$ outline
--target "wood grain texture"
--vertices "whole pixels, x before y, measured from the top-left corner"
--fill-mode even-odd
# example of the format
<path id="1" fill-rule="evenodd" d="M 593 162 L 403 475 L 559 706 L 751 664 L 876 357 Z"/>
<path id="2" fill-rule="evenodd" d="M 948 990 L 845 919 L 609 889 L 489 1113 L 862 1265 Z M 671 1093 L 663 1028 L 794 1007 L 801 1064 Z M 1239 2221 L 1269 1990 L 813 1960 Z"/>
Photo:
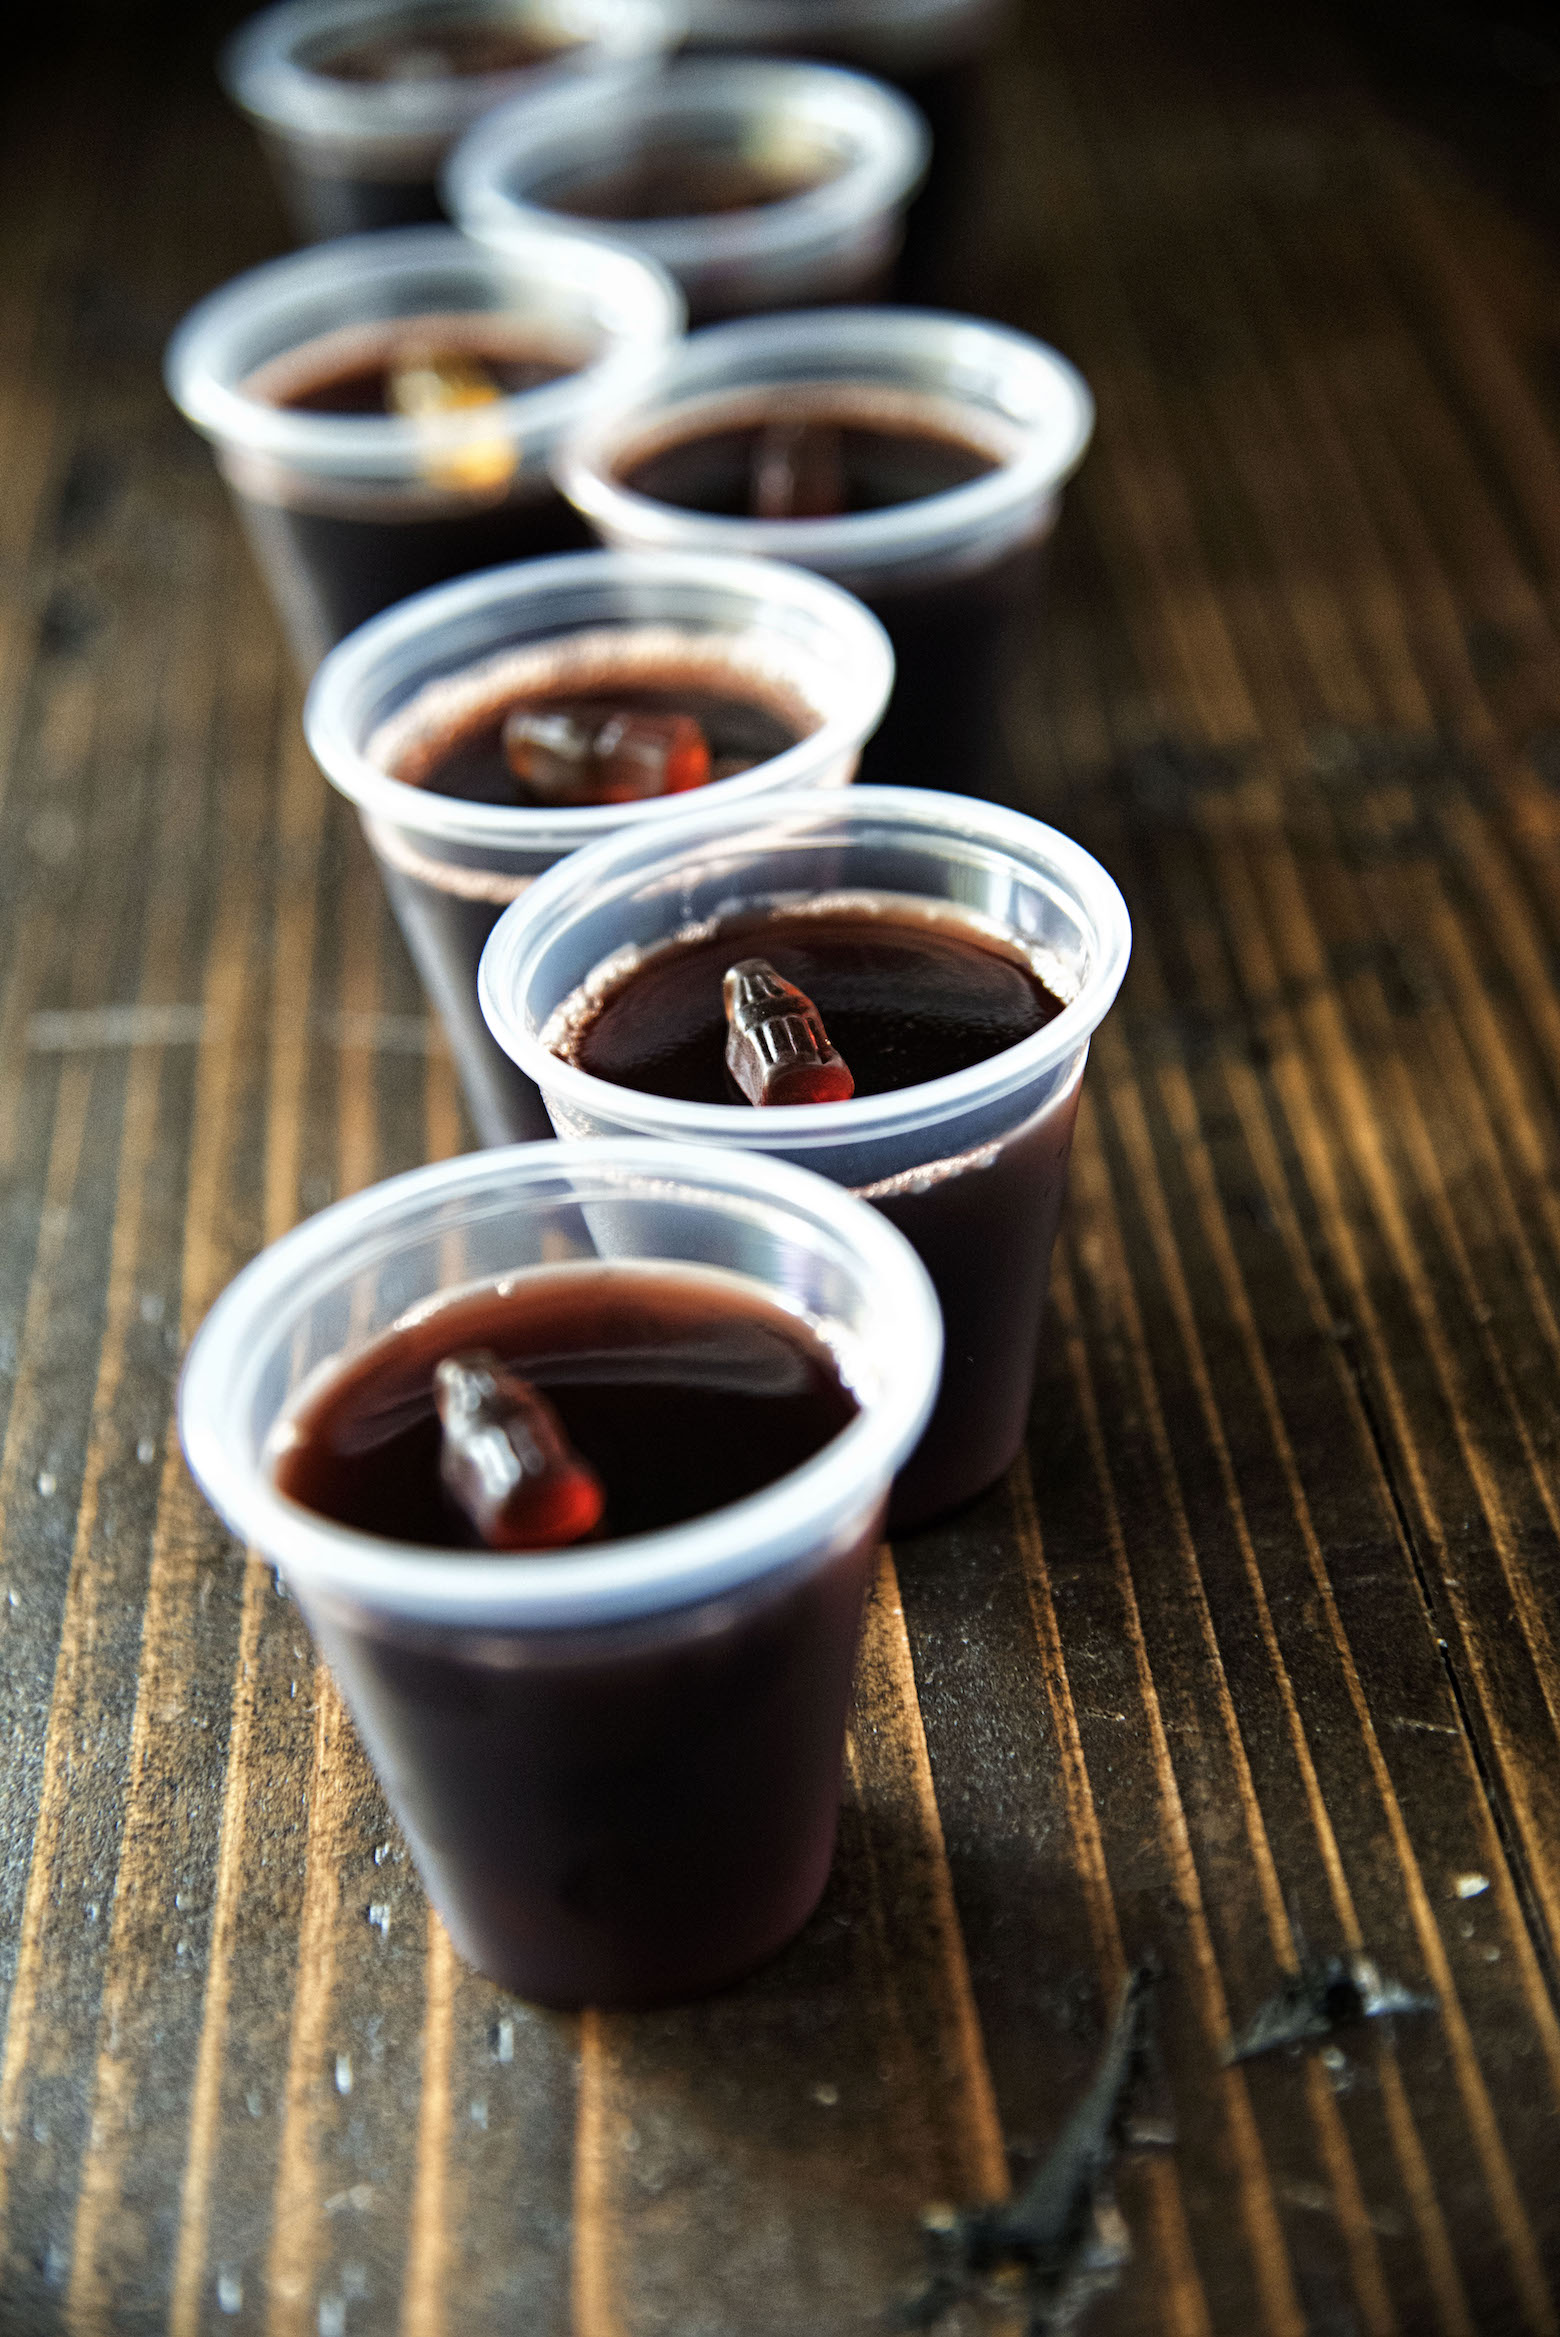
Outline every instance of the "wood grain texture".
<path id="1" fill-rule="evenodd" d="M 1087 2323 L 1104 2337 L 1503 2337 L 1560 2323 L 1560 640 L 1560 249 L 1433 139 L 1321 14 L 1052 0 L 1026 10 L 983 84 L 975 178 L 940 250 L 947 297 L 1055 340 L 1089 377 L 1100 419 L 1004 709 L 1011 799 L 1082 839 L 1120 879 L 1136 924 L 1132 974 L 1090 1064 L 1025 1462 L 968 1513 L 881 1556 L 865 1626 L 833 1877 L 816 1918 L 771 1968 L 711 2004 L 642 2017 L 537 2013 L 463 1968 L 424 1899 L 334 1689 L 268 1568 L 233 1549 L 186 1479 L 170 1426 L 179 1355 L 214 1295 L 254 1249 L 330 1199 L 465 1142 L 453 1081 L 356 829 L 301 747 L 297 686 L 209 461 L 160 392 L 159 349 L 192 299 L 282 243 L 257 158 L 196 53 L 40 67 L 12 99 L 0 159 L 0 1678 L 0 2330 L 4 2337 L 349 2337 L 738 2337 L 875 2330 L 918 2272 L 921 2207 L 997 2196 L 1067 2115 L 1129 1963 L 1162 1959 L 1160 2079 L 1179 2141 L 1120 2170 L 1133 2259 Z M 1225 2067 L 1224 2049 L 1301 1943 L 1370 1955 L 1441 2008 L 1326 2053 Z"/>

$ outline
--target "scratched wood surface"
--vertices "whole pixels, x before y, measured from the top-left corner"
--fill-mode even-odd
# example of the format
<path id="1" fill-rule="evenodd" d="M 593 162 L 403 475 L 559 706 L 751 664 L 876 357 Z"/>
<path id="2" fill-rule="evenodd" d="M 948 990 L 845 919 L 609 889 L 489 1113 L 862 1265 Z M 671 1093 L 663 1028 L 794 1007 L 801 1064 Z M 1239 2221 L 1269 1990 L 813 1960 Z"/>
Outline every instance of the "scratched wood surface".
<path id="1" fill-rule="evenodd" d="M 1320 18 L 1134 0 L 1033 0 L 988 89 L 955 295 L 1054 338 L 1089 375 L 1101 414 L 1008 714 L 1017 799 L 1084 839 L 1120 877 L 1137 923 L 1134 970 L 1091 1063 L 1026 1465 L 966 1517 L 884 1555 L 868 1615 L 835 1874 L 819 1916 L 770 1971 L 709 2006 L 648 2018 L 538 2015 L 455 1960 L 291 1605 L 227 1543 L 186 1479 L 169 1428 L 178 1357 L 212 1298 L 254 1248 L 330 1198 L 464 1142 L 454 1085 L 357 836 L 301 749 L 296 686 L 207 458 L 161 397 L 159 348 L 187 303 L 282 239 L 256 160 L 206 77 L 208 37 L 37 69 L 14 88 L 0 154 L 0 1394 L 0 1837 L 0 2331 L 729 2337 L 875 2330 L 916 2267 L 919 2207 L 1001 2191 L 1011 2149 L 1044 2147 L 1086 2077 L 1118 1975 L 1145 1949 L 1161 1957 L 1163 2075 L 1179 2143 L 1121 2170 L 1134 2259 L 1088 2325 L 1113 2337 L 1555 2332 L 1560 2324 L 1560 1458 L 1560 274 L 1553 248 L 1416 128 Z M 1439 2016 L 1231 2071 L 1221 2051 L 1294 1954 L 1297 1933 L 1437 1993 Z"/>

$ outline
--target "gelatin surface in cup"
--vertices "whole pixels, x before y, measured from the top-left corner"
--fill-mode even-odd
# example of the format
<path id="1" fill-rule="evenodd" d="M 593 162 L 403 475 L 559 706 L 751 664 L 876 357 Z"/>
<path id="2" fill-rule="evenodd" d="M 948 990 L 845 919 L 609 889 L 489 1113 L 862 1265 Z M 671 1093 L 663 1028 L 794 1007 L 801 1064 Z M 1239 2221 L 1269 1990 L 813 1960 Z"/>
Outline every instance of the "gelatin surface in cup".
<path id="1" fill-rule="evenodd" d="M 537 1390 L 555 1413 L 569 1445 L 596 1478 L 605 1498 L 588 1534 L 590 1544 L 665 1530 L 754 1495 L 809 1459 L 846 1426 L 858 1409 L 834 1352 L 806 1322 L 736 1279 L 674 1266 L 573 1264 L 508 1277 L 423 1307 L 310 1390 L 277 1426 L 273 1466 L 284 1495 L 356 1531 L 453 1551 L 483 1547 L 482 1535 L 443 1483 L 436 1371 L 442 1360 L 480 1352 Z"/>

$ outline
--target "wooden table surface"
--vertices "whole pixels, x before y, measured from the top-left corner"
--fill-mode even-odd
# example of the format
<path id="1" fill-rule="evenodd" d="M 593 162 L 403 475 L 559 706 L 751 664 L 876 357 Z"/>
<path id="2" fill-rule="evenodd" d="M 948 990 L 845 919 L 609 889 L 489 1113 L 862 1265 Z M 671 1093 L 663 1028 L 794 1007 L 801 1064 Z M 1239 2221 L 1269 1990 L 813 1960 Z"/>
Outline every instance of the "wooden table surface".
<path id="1" fill-rule="evenodd" d="M 191 36 L 183 64 L 129 47 L 22 81 L 0 147 L 0 1108 L 2 1445 L 0 2331 L 696 2337 L 875 2331 L 918 2268 L 920 2207 L 999 2192 L 1011 2149 L 1045 2145 L 1085 2082 L 1126 1961 L 1161 1958 L 1160 2040 L 1179 2141 L 1119 2170 L 1134 2256 L 1089 2333 L 1499 2333 L 1560 2327 L 1560 1660 L 1560 358 L 1554 253 L 1384 98 L 1320 18 L 1138 0 L 1037 0 L 994 71 L 960 298 L 1040 331 L 1082 365 L 1100 405 L 1009 724 L 1023 804 L 1086 841 L 1123 883 L 1137 926 L 1133 970 L 1088 1075 L 1026 1466 L 957 1523 L 884 1554 L 867 1623 L 834 1880 L 800 1942 L 746 1987 L 655 2018 L 539 2015 L 458 1966 L 291 1604 L 231 1546 L 185 1476 L 169 1422 L 178 1358 L 214 1296 L 255 1248 L 325 1201 L 464 1142 L 451 1075 L 354 826 L 302 750 L 296 683 L 205 451 L 163 399 L 159 348 L 189 301 L 283 241 L 274 201 Z M 1437 1995 L 1440 2011 L 1230 2069 L 1225 2045 L 1294 1958 L 1297 1933 Z"/>

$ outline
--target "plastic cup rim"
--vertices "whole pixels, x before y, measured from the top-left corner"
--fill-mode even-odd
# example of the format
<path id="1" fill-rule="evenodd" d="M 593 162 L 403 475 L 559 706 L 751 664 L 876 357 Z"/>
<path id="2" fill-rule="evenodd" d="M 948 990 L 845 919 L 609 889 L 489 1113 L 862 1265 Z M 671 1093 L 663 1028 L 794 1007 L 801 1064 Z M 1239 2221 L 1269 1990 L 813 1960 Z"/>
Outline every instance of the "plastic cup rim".
<path id="1" fill-rule="evenodd" d="M 1087 918 L 1098 941 L 1098 959 L 1081 991 L 1053 1020 L 1014 1047 L 943 1078 L 880 1095 L 834 1104 L 752 1109 L 654 1097 L 604 1081 L 555 1055 L 520 1017 L 519 1004 L 533 960 L 570 922 L 572 900 L 608 892 L 618 876 L 642 875 L 639 837 L 609 838 L 545 872 L 499 918 L 479 963 L 478 990 L 484 1017 L 497 1042 L 544 1095 L 595 1120 L 607 1120 L 642 1136 L 740 1146 L 761 1153 L 846 1147 L 936 1124 L 1028 1086 L 1084 1048 L 1116 998 L 1130 956 L 1131 920 L 1119 889 L 1102 865 L 1075 840 L 1028 816 L 982 800 L 928 790 L 865 785 L 841 797 L 779 798 L 748 810 L 715 806 L 669 818 L 658 836 L 661 872 L 696 850 L 739 840 L 757 821 L 782 829 L 787 823 L 881 825 L 984 844 L 1058 883 Z"/>
<path id="2" fill-rule="evenodd" d="M 171 399 L 200 433 L 226 447 L 295 464 L 312 475 L 344 478 L 395 471 L 414 477 L 435 457 L 491 442 L 497 434 L 538 444 L 548 442 L 601 399 L 626 388 L 682 329 L 687 310 L 679 287 L 657 260 L 595 236 L 547 223 L 494 248 L 451 226 L 429 224 L 343 237 L 286 254 L 251 268 L 204 297 L 177 325 L 164 354 L 164 378 Z M 609 325 L 602 353 L 570 375 L 437 420 L 301 413 L 248 396 L 224 377 L 219 353 L 234 328 L 260 302 L 274 312 L 319 296 L 340 279 L 357 289 L 443 266 L 501 282 L 506 270 L 540 288 L 584 279 L 589 284 L 634 287 L 643 315 L 633 332 Z M 296 348 L 318 335 L 301 334 Z"/>
<path id="3" fill-rule="evenodd" d="M 663 798 L 634 803 L 557 808 L 493 806 L 440 795 L 385 773 L 354 743 L 343 708 L 380 661 L 436 624 L 512 598 L 541 602 L 552 592 L 595 580 L 645 588 L 659 583 L 707 586 L 788 599 L 792 606 L 813 607 L 840 633 L 857 638 L 861 685 L 858 702 L 829 716 L 818 730 L 756 767 L 699 791 L 726 803 L 812 785 L 821 773 L 858 750 L 880 723 L 894 684 L 894 656 L 888 636 L 873 614 L 828 580 L 784 564 L 709 554 L 646 554 L 595 550 L 520 561 L 427 589 L 371 619 L 328 652 L 309 687 L 302 716 L 307 744 L 330 783 L 365 815 L 431 842 L 498 850 L 552 850 L 568 855 L 588 843 L 678 816 Z M 657 622 L 648 610 L 638 622 Z"/>
<path id="4" fill-rule="evenodd" d="M 304 1591 L 342 1598 L 374 1613 L 455 1628 L 584 1629 L 668 1614 L 736 1591 L 791 1561 L 752 1562 L 755 1541 L 786 1536 L 802 1550 L 827 1542 L 832 1523 L 852 1514 L 872 1487 L 886 1488 L 922 1432 L 935 1398 L 942 1352 L 942 1321 L 929 1277 L 905 1238 L 868 1205 L 803 1169 L 734 1151 L 629 1138 L 517 1145 L 469 1154 L 409 1171 L 332 1205 L 265 1248 L 229 1284 L 196 1332 L 181 1373 L 178 1408 L 181 1439 L 191 1472 L 227 1526 Z M 282 1496 L 259 1460 L 236 1459 L 222 1423 L 237 1404 L 242 1412 L 271 1349 L 263 1335 L 281 1296 L 340 1256 L 347 1238 L 368 1258 L 375 1238 L 388 1256 L 407 1209 L 544 1185 L 560 1198 L 608 1199 L 614 1174 L 622 1184 L 691 1188 L 779 1208 L 822 1228 L 854 1253 L 875 1302 L 894 1292 L 889 1325 L 873 1348 L 887 1359 L 880 1395 L 809 1461 L 753 1496 L 688 1523 L 574 1555 L 465 1558 L 355 1532 Z"/>
<path id="5" fill-rule="evenodd" d="M 487 74 L 438 77 L 426 83 L 354 84 L 337 82 L 300 61 L 297 52 L 311 38 L 373 30 L 386 22 L 385 0 L 282 0 L 242 23 L 224 43 L 218 58 L 218 75 L 231 102 L 259 126 L 299 144 L 368 149 L 449 137 L 521 87 L 551 87 L 583 69 L 608 70 L 615 63 L 629 69 L 674 47 L 686 33 L 689 12 L 681 0 L 562 0 L 545 0 L 540 13 L 580 15 L 593 23 L 580 45 L 536 64 Z M 512 17 L 515 10 L 495 0 L 401 0 L 400 15 Z"/>
<path id="6" fill-rule="evenodd" d="M 603 401 L 559 447 L 553 470 L 562 492 L 608 540 L 671 548 L 688 543 L 786 560 L 844 576 L 881 572 L 978 541 L 984 531 L 1044 510 L 1080 463 L 1092 436 L 1096 408 L 1084 378 L 1061 353 L 1020 330 L 954 312 L 913 308 L 840 306 L 732 320 L 703 327 L 661 351 L 630 392 Z M 713 412 L 739 394 L 765 386 L 767 361 L 816 345 L 820 363 L 855 336 L 862 350 L 860 371 L 778 376 L 793 388 L 804 379 L 870 386 L 875 358 L 940 356 L 950 402 L 958 403 L 957 351 L 968 346 L 1003 356 L 1046 388 L 1057 409 L 1052 427 L 1031 427 L 1027 442 L 1013 458 L 975 480 L 897 506 L 839 517 L 771 521 L 703 513 L 641 494 L 611 477 L 612 456 L 674 415 Z M 732 351 L 751 360 L 751 370 L 710 389 L 678 387 Z"/>
<path id="7" fill-rule="evenodd" d="M 748 263 L 800 263 L 826 252 L 902 207 L 926 173 L 932 136 L 918 109 L 905 96 L 867 74 L 799 58 L 705 56 L 681 59 L 624 92 L 612 119 L 650 128 L 706 115 L 736 124 L 761 105 L 791 106 L 801 118 L 824 107 L 834 125 L 853 106 L 859 125 L 857 148 L 843 170 L 828 181 L 777 201 L 728 213 L 687 215 L 665 220 L 597 223 L 602 234 L 652 255 L 673 272 L 695 273 Z M 600 116 L 587 90 L 522 96 L 483 118 L 459 145 L 444 172 L 448 205 L 468 232 L 502 250 L 509 235 L 523 228 L 572 218 L 568 213 L 507 190 L 503 182 L 517 146 L 528 134 L 554 168 L 572 145 L 584 149 Z"/>

